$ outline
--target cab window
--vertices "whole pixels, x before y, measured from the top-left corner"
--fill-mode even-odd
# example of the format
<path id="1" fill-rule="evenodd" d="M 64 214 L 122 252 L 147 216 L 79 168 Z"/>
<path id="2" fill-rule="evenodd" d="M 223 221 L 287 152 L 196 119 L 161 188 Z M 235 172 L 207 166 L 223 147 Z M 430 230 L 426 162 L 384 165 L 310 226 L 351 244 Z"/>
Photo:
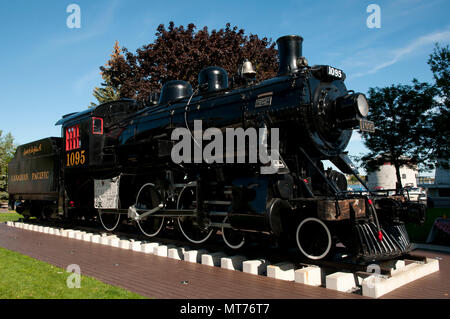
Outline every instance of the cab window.
<path id="1" fill-rule="evenodd" d="M 93 134 L 103 134 L 103 119 L 101 118 L 93 118 L 92 121 L 92 130 Z"/>
<path id="2" fill-rule="evenodd" d="M 79 125 L 75 125 L 66 129 L 65 133 L 66 143 L 66 151 L 67 151 L 80 148 L 81 146 L 80 134 Z"/>

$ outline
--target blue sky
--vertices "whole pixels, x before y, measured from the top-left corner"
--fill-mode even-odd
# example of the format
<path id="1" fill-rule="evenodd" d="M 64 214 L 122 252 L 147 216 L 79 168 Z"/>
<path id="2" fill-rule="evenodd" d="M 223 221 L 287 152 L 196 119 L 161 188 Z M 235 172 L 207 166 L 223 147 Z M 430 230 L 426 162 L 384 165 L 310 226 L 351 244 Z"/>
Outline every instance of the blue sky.
<path id="1" fill-rule="evenodd" d="M 432 75 L 426 62 L 435 42 L 450 44 L 450 2 L 446 0 L 348 1 L 257 1 L 250 0 L 206 1 L 99 0 L 95 1 L 79 0 L 64 1 L 58 0 L 34 1 L 0 1 L 1 42 L 0 59 L 0 75 L 1 109 L 0 130 L 13 133 L 17 144 L 26 143 L 43 137 L 60 135 L 60 128 L 54 125 L 61 116 L 71 112 L 84 110 L 93 100 L 92 89 L 102 83 L 98 68 L 109 58 L 115 41 L 133 51 L 143 45 L 153 41 L 157 26 L 174 21 L 176 25 L 186 25 L 192 21 L 199 29 L 206 25 L 210 30 L 223 28 L 227 22 L 244 29 L 247 34 L 251 33 L 270 38 L 274 41 L 284 34 L 298 34 L 304 38 L 303 53 L 311 64 L 327 64 L 343 69 L 347 75 L 346 85 L 350 89 L 366 93 L 369 87 L 380 87 L 398 83 L 409 83 L 414 77 L 422 81 L 432 81 Z M 66 11 L 67 6 L 74 3 L 81 7 L 81 29 L 69 29 L 65 23 L 69 15 Z M 366 21 L 370 13 L 366 12 L 368 5 L 374 3 L 380 6 L 381 12 L 381 28 L 367 28 Z M 357 135 L 352 138 L 348 150 L 352 156 L 367 152 Z"/>

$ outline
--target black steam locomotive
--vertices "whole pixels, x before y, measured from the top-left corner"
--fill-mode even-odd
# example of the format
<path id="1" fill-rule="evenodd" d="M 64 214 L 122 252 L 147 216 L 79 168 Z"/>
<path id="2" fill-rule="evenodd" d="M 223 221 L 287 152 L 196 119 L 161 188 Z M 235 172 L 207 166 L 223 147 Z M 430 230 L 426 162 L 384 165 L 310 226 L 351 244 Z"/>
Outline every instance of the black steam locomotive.
<path id="1" fill-rule="evenodd" d="M 356 259 L 386 259 L 407 253 L 412 249 L 404 223 L 424 221 L 426 206 L 408 201 L 399 189 L 395 193 L 353 192 L 347 190 L 346 174 L 353 174 L 358 178 L 357 171 L 344 151 L 354 129 L 373 132 L 374 124 L 366 119 L 369 107 L 365 95 L 347 90 L 344 83 L 345 75 L 341 70 L 325 65 L 309 66 L 302 54 L 302 38 L 298 36 L 285 36 L 278 39 L 279 69 L 277 77 L 258 83 L 254 79 L 255 73 L 250 62 L 245 61 L 238 72 L 241 85 L 231 87 L 226 71 L 219 67 L 206 67 L 199 75 L 199 86 L 194 91 L 189 83 L 182 81 L 168 81 L 163 87 L 157 102 L 153 97 L 145 106 L 133 100 L 120 100 L 100 105 L 95 108 L 66 115 L 55 124 L 62 126 L 62 138 L 51 137 L 20 146 L 9 168 L 8 186 L 12 202 L 23 201 L 15 208 L 21 213 L 42 218 L 98 219 L 106 230 L 112 231 L 124 221 L 135 223 L 144 234 L 150 237 L 156 236 L 169 224 L 179 228 L 186 239 L 195 244 L 202 244 L 219 229 L 227 246 L 237 249 L 243 246 L 250 233 L 267 233 L 281 242 L 296 243 L 301 253 L 309 259 L 321 259 L 330 255 L 339 241 Z M 204 145 L 204 131 L 214 133 L 214 145 L 229 145 L 221 133 L 235 132 L 230 144 L 237 140 L 239 149 L 211 150 L 211 145 Z M 322 160 L 330 160 L 340 171 L 324 168 Z M 252 161 L 253 152 L 265 155 L 265 161 Z M 187 146 L 179 154 L 181 136 Z M 207 147 L 214 160 L 204 158 Z"/>

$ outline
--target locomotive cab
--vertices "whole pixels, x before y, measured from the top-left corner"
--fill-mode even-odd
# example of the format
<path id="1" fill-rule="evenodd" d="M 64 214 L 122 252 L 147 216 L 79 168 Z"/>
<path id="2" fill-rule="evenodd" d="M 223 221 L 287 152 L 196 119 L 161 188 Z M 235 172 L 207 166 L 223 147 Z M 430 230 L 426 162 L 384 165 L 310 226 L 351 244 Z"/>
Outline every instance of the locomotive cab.
<path id="1" fill-rule="evenodd" d="M 69 214 L 80 215 L 84 214 L 91 215 L 96 213 L 93 209 L 94 179 L 102 176 L 109 171 L 114 170 L 115 160 L 113 149 L 117 142 L 117 138 L 123 130 L 120 125 L 123 120 L 135 114 L 142 107 L 133 100 L 120 100 L 101 104 L 95 108 L 76 113 L 68 114 L 55 124 L 62 126 L 62 138 L 63 142 L 61 158 L 61 164 L 64 169 L 64 180 L 66 195 L 66 205 Z"/>
<path id="2" fill-rule="evenodd" d="M 129 99 L 105 103 L 100 105 L 93 109 L 89 109 L 78 113 L 69 114 L 56 123 L 56 125 L 62 125 L 62 136 L 64 141 L 65 159 L 64 167 L 68 169 L 73 169 L 85 167 L 107 167 L 114 164 L 113 153 L 109 150 L 116 145 L 118 135 L 122 132 L 119 125 L 123 120 L 135 114 L 141 107 L 136 101 Z"/>

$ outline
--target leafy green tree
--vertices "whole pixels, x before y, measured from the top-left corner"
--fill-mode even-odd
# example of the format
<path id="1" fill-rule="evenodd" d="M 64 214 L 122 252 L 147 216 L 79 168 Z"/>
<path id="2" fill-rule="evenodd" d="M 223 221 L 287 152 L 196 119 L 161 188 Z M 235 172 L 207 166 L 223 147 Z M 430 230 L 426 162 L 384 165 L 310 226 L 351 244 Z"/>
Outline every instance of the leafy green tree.
<path id="1" fill-rule="evenodd" d="M 252 62 L 257 72 L 257 80 L 262 80 L 276 76 L 278 67 L 276 45 L 266 38 L 261 39 L 256 35 L 251 34 L 247 36 L 242 28 L 232 27 L 228 23 L 224 29 L 210 31 L 206 27 L 196 32 L 196 26 L 191 23 L 186 28 L 182 26 L 176 27 L 172 21 L 167 28 L 162 24 L 157 27 L 156 38 L 153 43 L 147 44 L 137 49 L 135 54 L 123 47 L 122 51 L 125 55 L 125 59 L 114 59 L 110 65 L 100 68 L 103 75 L 109 77 L 111 87 L 119 92 L 120 97 L 131 98 L 144 101 L 153 93 L 159 92 L 163 84 L 170 80 L 182 80 L 190 82 L 195 88 L 197 84 L 197 78 L 200 71 L 205 67 L 214 65 L 224 68 L 230 77 L 236 73 L 239 65 L 247 58 Z"/>
<path id="2" fill-rule="evenodd" d="M 102 71 L 101 74 L 104 81 L 101 85 L 103 87 L 95 87 L 93 94 L 97 100 L 99 105 L 107 102 L 114 101 L 120 99 L 120 95 L 119 90 L 120 86 L 114 88 L 111 84 L 111 74 Z M 124 61 L 124 57 L 121 53 L 121 49 L 119 45 L 118 41 L 116 41 L 114 47 L 113 52 L 111 55 L 111 59 L 107 61 L 105 70 L 110 70 L 122 60 Z M 91 102 L 90 107 L 94 107 L 98 104 Z"/>
<path id="3" fill-rule="evenodd" d="M 430 56 L 428 62 L 435 80 L 435 85 L 438 91 L 438 96 L 437 101 L 438 105 L 436 110 L 432 114 L 430 121 L 430 125 L 431 129 L 428 131 L 430 143 L 429 145 L 432 150 L 432 158 L 436 160 L 450 158 L 450 51 L 448 46 L 442 47 L 436 44 L 434 50 Z M 448 168 L 448 161 L 444 161 L 440 163 Z"/>
<path id="4" fill-rule="evenodd" d="M 0 200 L 4 200 L 8 198 L 7 189 L 7 184 L 8 164 L 14 156 L 15 151 L 14 140 L 13 136 L 9 133 L 3 136 L 2 130 L 0 130 Z"/>
<path id="5" fill-rule="evenodd" d="M 414 78 L 411 85 L 393 85 L 381 88 L 370 88 L 368 92 L 368 100 L 370 107 L 368 118 L 375 123 L 376 129 L 374 133 L 363 132 L 363 141 L 370 152 L 361 159 L 366 163 L 365 167 L 367 171 L 372 171 L 388 161 L 396 168 L 397 187 L 402 187 L 400 172 L 400 167 L 405 165 L 411 167 L 420 164 L 425 167 L 430 168 L 434 165 L 430 160 L 429 136 L 423 133 L 430 129 L 430 112 L 436 105 L 435 97 L 437 92 L 435 87 L 427 83 L 422 83 Z"/>

